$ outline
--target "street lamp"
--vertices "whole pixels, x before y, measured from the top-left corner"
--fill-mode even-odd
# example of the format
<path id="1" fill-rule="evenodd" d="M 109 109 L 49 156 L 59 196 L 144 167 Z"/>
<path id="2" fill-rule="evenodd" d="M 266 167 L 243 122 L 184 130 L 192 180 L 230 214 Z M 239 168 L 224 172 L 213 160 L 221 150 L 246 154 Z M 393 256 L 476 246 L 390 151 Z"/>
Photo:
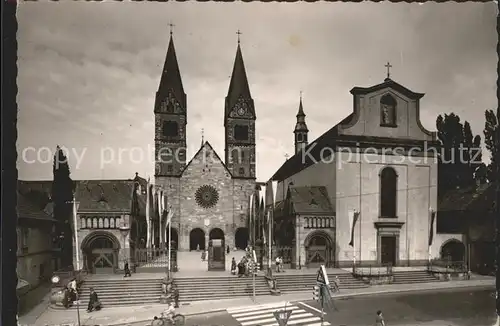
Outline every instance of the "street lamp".
<path id="1" fill-rule="evenodd" d="M 79 300 L 79 295 L 78 291 L 74 291 L 76 292 L 76 301 L 74 301 L 74 304 L 76 304 L 77 310 L 77 314 L 78 326 L 82 325 L 81 324 L 80 321 Z M 55 285 L 59 283 L 60 281 L 60 277 L 56 275 L 54 275 L 51 279 L 52 284 Z M 65 291 L 64 289 L 63 291 Z"/>

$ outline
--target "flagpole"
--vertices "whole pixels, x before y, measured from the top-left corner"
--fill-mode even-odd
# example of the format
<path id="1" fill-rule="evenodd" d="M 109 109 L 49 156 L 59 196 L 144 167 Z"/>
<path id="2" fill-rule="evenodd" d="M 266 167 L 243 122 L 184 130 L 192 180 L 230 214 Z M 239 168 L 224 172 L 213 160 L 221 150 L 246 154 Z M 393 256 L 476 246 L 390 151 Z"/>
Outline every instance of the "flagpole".
<path id="1" fill-rule="evenodd" d="M 77 209 L 75 196 L 73 196 L 73 220 L 74 228 L 75 242 L 76 262 L 76 266 L 78 272 L 80 269 L 80 260 L 79 256 L 78 239 L 77 218 Z"/>
<path id="2" fill-rule="evenodd" d="M 171 245 L 172 241 L 171 238 L 171 234 L 172 212 L 171 213 L 172 208 L 170 205 L 167 217 L 168 229 L 168 270 L 169 276 L 170 278 L 171 270 Z"/>
<path id="3" fill-rule="evenodd" d="M 268 229 L 269 229 L 268 246 L 269 251 L 268 258 L 268 269 L 271 270 L 272 270 L 272 228 L 271 215 L 271 211 L 268 211 Z"/>
<path id="4" fill-rule="evenodd" d="M 146 248 L 150 248 L 151 246 L 151 237 L 150 218 L 150 180 L 148 176 L 146 191 L 146 217 L 147 231 Z"/>

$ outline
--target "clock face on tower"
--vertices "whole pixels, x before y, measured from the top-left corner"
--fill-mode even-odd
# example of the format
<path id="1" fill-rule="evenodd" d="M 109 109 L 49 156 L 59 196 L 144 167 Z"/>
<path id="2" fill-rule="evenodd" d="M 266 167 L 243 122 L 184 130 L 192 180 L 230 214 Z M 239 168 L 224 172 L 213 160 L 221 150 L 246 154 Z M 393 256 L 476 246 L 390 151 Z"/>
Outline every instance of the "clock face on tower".
<path id="1" fill-rule="evenodd" d="M 243 107 L 240 107 L 237 112 L 238 114 L 238 115 L 242 116 L 245 115 L 246 111 Z"/>

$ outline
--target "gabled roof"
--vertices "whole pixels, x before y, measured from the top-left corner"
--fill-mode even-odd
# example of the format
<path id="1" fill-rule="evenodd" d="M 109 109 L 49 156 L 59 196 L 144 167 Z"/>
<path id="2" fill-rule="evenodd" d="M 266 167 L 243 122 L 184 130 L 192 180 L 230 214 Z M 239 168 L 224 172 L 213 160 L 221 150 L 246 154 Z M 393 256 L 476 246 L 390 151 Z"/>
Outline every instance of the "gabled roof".
<path id="1" fill-rule="evenodd" d="M 362 95 L 378 91 L 387 88 L 391 88 L 413 100 L 417 100 L 421 98 L 426 94 L 422 93 L 416 93 L 412 91 L 391 79 L 390 78 L 386 78 L 383 83 L 374 86 L 368 87 L 355 87 L 351 89 L 350 93 L 354 95 Z"/>
<path id="2" fill-rule="evenodd" d="M 48 203 L 45 208 L 41 208 L 37 206 L 37 203 L 33 203 L 27 198 L 25 196 L 18 192 L 17 201 L 17 207 L 18 217 L 21 218 L 49 221 L 56 221 L 52 216 L 52 203 Z"/>
<path id="3" fill-rule="evenodd" d="M 85 181 L 77 181 L 75 197 L 78 202 L 78 212 L 84 212 L 132 213 L 132 203 L 134 187 L 134 180 L 87 180 Z"/>
<path id="4" fill-rule="evenodd" d="M 450 190 L 438 200 L 438 212 L 492 212 L 495 208 L 496 191 L 494 183 L 486 183 L 488 184 L 475 185 L 470 187 Z"/>
<path id="5" fill-rule="evenodd" d="M 284 162 L 284 163 L 273 176 L 272 180 L 282 181 L 283 180 L 316 163 L 312 158 L 320 157 L 321 150 L 326 147 L 335 148 L 338 135 L 338 126 L 343 123 L 340 122 L 315 140 L 306 146 L 303 151 L 296 154 Z M 310 153 L 310 155 L 305 155 L 305 153 Z"/>
<path id="6" fill-rule="evenodd" d="M 208 141 L 205 141 L 205 142 L 195 154 L 193 157 L 184 168 L 181 172 L 181 177 L 183 174 L 195 159 L 200 158 L 201 158 L 202 152 L 205 148 L 209 151 L 211 151 L 214 155 L 215 160 L 219 161 L 223 166 L 225 170 L 229 175 L 231 177 L 233 176 L 225 164 L 220 158 L 219 156 Z"/>
<path id="7" fill-rule="evenodd" d="M 324 148 L 336 149 L 339 143 L 348 138 L 352 140 L 358 138 L 360 142 L 365 138 L 369 138 L 374 141 L 388 141 L 381 137 L 349 136 L 338 133 L 342 126 L 349 125 L 355 116 L 353 112 L 346 117 L 311 143 L 302 151 L 289 158 L 275 173 L 271 179 L 277 181 L 281 181 L 297 173 L 319 161 L 321 150 Z M 413 99 L 419 99 L 425 95 L 421 93 L 415 93 L 396 82 L 388 78 L 383 83 L 367 88 L 355 87 L 350 91 L 354 95 L 359 95 L 366 94 L 389 87 Z M 311 155 L 303 155 L 308 152 Z M 313 161 L 310 156 L 314 157 Z M 408 143 L 412 142 L 409 139 Z"/>
<path id="8" fill-rule="evenodd" d="M 335 211 L 330 201 L 326 187 L 320 186 L 293 186 L 289 188 L 289 197 L 293 206 L 293 208 L 296 214 L 330 215 L 335 216 Z"/>

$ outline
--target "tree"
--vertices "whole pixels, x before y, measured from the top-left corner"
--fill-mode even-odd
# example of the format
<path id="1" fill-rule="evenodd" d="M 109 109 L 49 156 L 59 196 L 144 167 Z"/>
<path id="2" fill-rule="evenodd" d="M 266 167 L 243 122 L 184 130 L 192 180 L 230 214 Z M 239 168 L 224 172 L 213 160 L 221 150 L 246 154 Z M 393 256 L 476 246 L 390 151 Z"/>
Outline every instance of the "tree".
<path id="1" fill-rule="evenodd" d="M 54 217 L 56 220 L 56 235 L 60 238 L 61 258 L 61 265 L 66 268 L 73 265 L 73 240 L 72 221 L 71 221 L 73 205 L 73 182 L 70 176 L 70 170 L 66 155 L 62 149 L 58 146 L 57 146 L 53 164 L 52 198 L 54 207 Z"/>
<path id="2" fill-rule="evenodd" d="M 436 121 L 438 133 L 438 137 L 442 145 L 442 150 L 439 159 L 438 173 L 439 181 L 439 193 L 441 194 L 458 187 L 466 187 L 473 184 L 476 176 L 480 178 L 481 174 L 475 172 L 481 167 L 482 159 L 480 151 L 481 145 L 481 139 L 479 135 L 473 136 L 470 125 L 466 120 L 463 125 L 458 115 L 451 113 L 443 116 L 439 115 Z"/>
<path id="3" fill-rule="evenodd" d="M 495 139 L 495 133 L 500 123 L 500 112 L 498 107 L 496 113 L 492 110 L 485 110 L 485 120 L 484 137 L 486 148 L 490 154 L 490 163 L 487 168 L 488 168 L 488 174 L 487 172 L 488 181 L 493 182 L 497 179 L 495 165 L 497 161 L 496 157 L 499 150 L 500 145 Z"/>

